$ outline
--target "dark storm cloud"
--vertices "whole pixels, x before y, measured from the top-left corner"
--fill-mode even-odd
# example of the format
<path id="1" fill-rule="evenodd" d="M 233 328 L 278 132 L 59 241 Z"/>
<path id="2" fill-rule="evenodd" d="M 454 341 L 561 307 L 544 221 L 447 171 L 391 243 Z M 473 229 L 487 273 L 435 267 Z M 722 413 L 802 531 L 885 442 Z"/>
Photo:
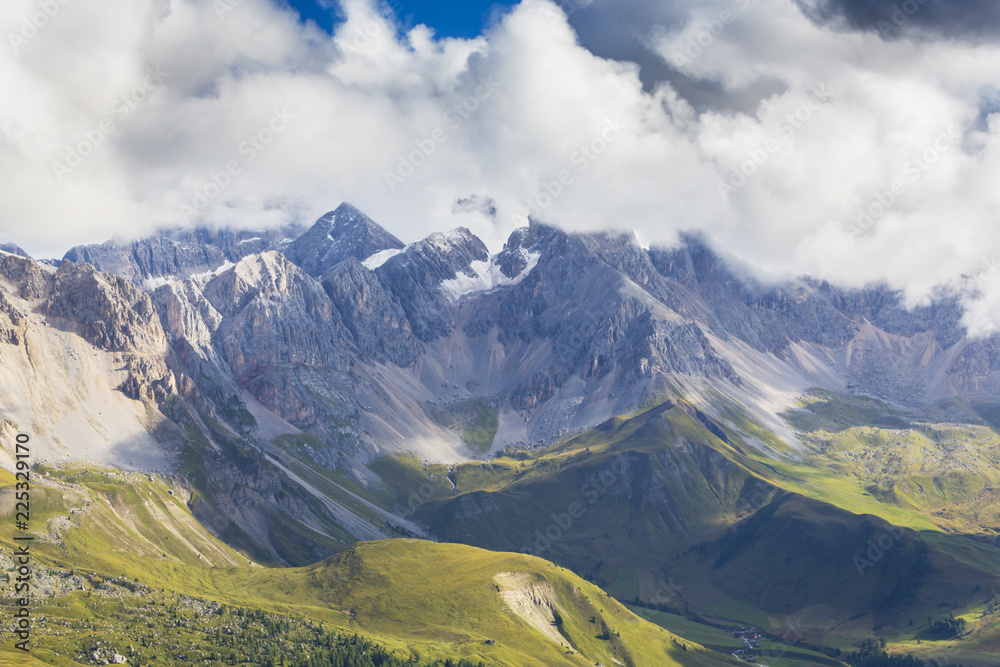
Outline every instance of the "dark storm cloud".
<path id="1" fill-rule="evenodd" d="M 589 0 L 554 0 L 565 11 L 583 46 L 600 57 L 633 62 L 641 65 L 640 77 L 647 92 L 662 82 L 669 82 L 681 96 L 700 109 L 708 108 L 742 110 L 753 108 L 763 98 L 780 90 L 766 84 L 744 91 L 725 91 L 715 83 L 689 79 L 672 68 L 649 45 L 656 30 L 669 31 L 684 25 L 690 18 L 692 11 L 706 5 L 717 5 L 721 10 L 739 1 L 694 2 L 690 0 Z M 788 0 L 795 3 L 816 24 L 832 29 L 872 31 L 889 40 L 905 37 L 958 39 L 973 42 L 1000 41 L 1000 3 L 995 0 L 966 0 L 958 3 L 945 0 Z"/>
<path id="2" fill-rule="evenodd" d="M 563 0 L 558 3 L 567 14 L 571 25 L 576 30 L 581 44 L 600 57 L 631 61 L 640 65 L 643 84 L 648 90 L 658 82 L 671 79 L 672 72 L 663 59 L 646 46 L 653 26 L 671 27 L 684 21 L 686 12 L 680 11 L 677 4 L 665 3 L 651 3 L 632 0 L 596 0 L 587 5 L 575 0 Z"/>
<path id="3" fill-rule="evenodd" d="M 941 0 L 795 0 L 807 15 L 818 23 L 856 30 L 873 31 L 888 39 L 911 36 L 956 39 L 975 42 L 1000 40 L 1000 4 L 993 0 L 964 0 L 960 2 Z"/>
<path id="4" fill-rule="evenodd" d="M 756 108 L 761 99 L 782 91 L 782 85 L 772 81 L 758 82 L 744 90 L 725 90 L 718 82 L 693 79 L 671 67 L 650 45 L 658 31 L 668 31 L 683 25 L 688 21 L 691 9 L 699 4 L 688 0 L 651 2 L 647 0 L 594 0 L 587 5 L 581 0 L 553 0 L 567 13 L 570 24 L 577 33 L 581 45 L 599 57 L 637 63 L 640 67 L 640 79 L 646 91 L 651 91 L 660 83 L 667 82 L 697 110 L 720 109 L 735 111 L 748 111 Z M 735 4 L 736 0 L 724 0 L 718 3 L 721 9 Z"/>

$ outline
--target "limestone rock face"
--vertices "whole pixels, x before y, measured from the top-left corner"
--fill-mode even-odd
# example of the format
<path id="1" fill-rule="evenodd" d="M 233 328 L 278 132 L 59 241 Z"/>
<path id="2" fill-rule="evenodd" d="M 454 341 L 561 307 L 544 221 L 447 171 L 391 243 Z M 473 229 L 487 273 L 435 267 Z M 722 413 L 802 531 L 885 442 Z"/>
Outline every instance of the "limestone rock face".
<path id="1" fill-rule="evenodd" d="M 35 301 L 45 296 L 50 288 L 52 279 L 50 273 L 40 264 L 27 258 L 5 254 L 0 254 L 0 274 L 7 281 L 18 297 L 26 301 Z"/>
<path id="2" fill-rule="evenodd" d="M 291 426 L 322 437 L 345 451 L 358 452 L 362 443 L 351 371 L 361 352 L 324 287 L 281 254 L 271 251 L 246 258 L 215 275 L 163 286 L 154 292 L 156 306 L 171 338 L 171 362 L 180 378 L 180 388 L 221 421 L 235 413 L 246 414 L 245 393 Z M 244 417 L 236 427 L 253 440 L 258 437 Z"/>
<path id="3" fill-rule="evenodd" d="M 243 259 L 236 266 L 212 279 L 204 288 L 204 296 L 223 317 L 216 334 L 216 344 L 240 382 L 246 381 L 281 365 L 332 368 L 346 372 L 356 350 L 338 312 L 320 284 L 308 276 L 279 253 L 270 252 Z"/>
<path id="4" fill-rule="evenodd" d="M 419 342 L 414 335 L 409 321 L 399 301 L 382 283 L 378 275 L 365 267 L 354 258 L 349 258 L 323 275 L 322 284 L 346 326 L 350 331 L 363 359 L 379 361 L 388 361 L 403 367 L 410 366 L 416 359 L 420 351 Z"/>
<path id="5" fill-rule="evenodd" d="M 302 232 L 300 227 L 291 226 L 275 230 L 240 230 L 199 228 L 192 230 L 165 230 L 153 236 L 125 243 L 117 241 L 74 247 L 62 259 L 79 264 L 88 263 L 103 271 L 116 274 L 135 284 L 156 286 L 158 282 L 189 277 L 196 274 L 214 271 L 228 262 L 235 262 L 249 255 L 282 248 Z"/>
<path id="6" fill-rule="evenodd" d="M 29 307 L 28 303 L 42 297 L 48 288 L 48 280 L 42 269 L 34 262 L 9 255 L 0 255 L 0 274 L 8 283 L 10 291 L 0 288 L 0 342 L 16 346 L 22 343 L 25 331 L 24 321 Z"/>
<path id="7" fill-rule="evenodd" d="M 166 351 L 166 337 L 149 295 L 118 276 L 99 273 L 89 266 L 64 261 L 56 272 L 50 287 L 50 295 L 43 307 L 43 312 L 56 321 L 63 323 L 97 347 L 111 351 L 143 352 L 163 355 Z"/>
<path id="8" fill-rule="evenodd" d="M 122 245 L 109 242 L 105 244 L 75 247 L 66 253 L 62 260 L 79 264 L 88 263 L 100 269 L 120 276 L 136 284 L 141 284 L 147 279 L 210 270 L 225 263 L 225 256 L 221 249 L 207 245 L 182 243 L 172 239 L 160 237 Z"/>
<path id="9" fill-rule="evenodd" d="M 20 344 L 23 338 L 24 333 L 22 324 L 24 317 L 24 313 L 18 305 L 4 292 L 0 290 L 0 343 L 4 343 L 16 346 Z"/>
<path id="10" fill-rule="evenodd" d="M 298 429 L 322 440 L 313 458 L 332 464 L 355 456 L 362 461 L 386 451 L 415 451 L 447 459 L 464 450 L 455 424 L 469 405 L 496 412 L 499 424 L 493 447 L 542 444 L 628 411 L 680 384 L 689 392 L 712 386 L 750 401 L 778 386 L 788 396 L 812 386 L 859 392 L 911 405 L 955 395 L 974 397 L 1000 395 L 1000 338 L 969 340 L 961 325 L 961 302 L 954 296 L 908 311 L 900 294 L 883 286 L 848 291 L 806 279 L 775 285 L 759 283 L 723 259 L 697 236 L 686 236 L 673 248 L 645 248 L 629 233 L 570 234 L 534 221 L 513 233 L 496 256 L 466 228 L 435 235 L 406 246 L 350 204 L 343 204 L 293 240 L 268 233 L 217 231 L 171 232 L 123 246 L 111 244 L 74 249 L 67 257 L 88 257 L 120 274 L 116 278 L 68 260 L 57 271 L 23 257 L 0 252 L 0 266 L 9 288 L 0 294 L 0 342 L 21 344 L 32 312 L 42 313 L 51 325 L 116 354 L 123 377 L 116 386 L 129 397 L 156 398 L 176 392 L 255 443 L 282 429 Z M 245 415 L 258 403 L 273 426 L 264 428 Z M 149 283 L 150 276 L 174 275 L 174 279 Z"/>
<path id="11" fill-rule="evenodd" d="M 342 469 L 360 483 L 375 477 L 367 465 L 379 456 L 407 451 L 430 461 L 452 462 L 516 446 L 541 446 L 677 392 L 703 402 L 698 418 L 725 420 L 708 407 L 721 393 L 768 425 L 780 424 L 781 401 L 813 387 L 864 394 L 915 407 L 952 397 L 1000 399 L 1000 336 L 970 340 L 962 325 L 961 295 L 944 296 L 930 304 L 907 310 L 902 294 L 881 285 L 850 291 L 808 279 L 770 285 L 754 280 L 692 235 L 669 248 L 644 248 L 631 233 L 572 234 L 534 221 L 513 233 L 497 255 L 466 228 L 405 245 L 348 203 L 301 232 L 174 231 L 134 242 L 75 248 L 57 269 L 9 250 L 0 251 L 0 403 L 7 422 L 23 421 L 51 434 L 73 434 L 74 443 L 51 440 L 51 455 L 169 469 L 178 446 L 204 466 L 212 485 L 195 515 L 221 530 L 235 523 L 270 559 L 287 560 L 272 533 L 277 515 L 305 517 L 303 525 L 329 526 L 315 499 L 265 459 L 276 448 L 294 446 L 323 466 Z M 364 540 L 382 534 L 356 518 L 347 520 Z M 334 547 L 319 539 L 306 550 L 318 559 Z M 478 450 L 462 439 L 476 430 Z"/>
<path id="12" fill-rule="evenodd" d="M 43 459 L 73 458 L 150 469 L 169 469 L 173 452 L 169 445 L 152 436 L 164 419 L 155 406 L 176 393 L 176 379 L 167 364 L 168 342 L 149 295 L 118 277 L 97 272 L 91 266 L 66 263 L 58 270 L 18 255 L 0 254 L 0 364 L 5 380 L 0 387 L 0 402 L 4 419 L 43 435 L 36 454 Z"/>
<path id="13" fill-rule="evenodd" d="M 696 236 L 685 236 L 675 248 L 644 248 L 631 233 L 570 234 L 534 221 L 515 232 L 496 256 L 466 228 L 430 236 L 407 247 L 355 208 L 345 203 L 277 252 L 269 248 L 213 270 L 157 287 L 152 299 L 169 339 L 168 359 L 179 393 L 205 401 L 205 409 L 218 416 L 243 403 L 245 393 L 292 426 L 321 437 L 330 449 L 315 456 L 327 460 L 434 444 L 442 453 L 453 451 L 455 433 L 440 424 L 453 405 L 479 402 L 504 415 L 494 444 L 542 444 L 626 411 L 673 386 L 719 386 L 752 397 L 773 384 L 800 389 L 815 386 L 854 390 L 905 403 L 951 395 L 985 395 L 1000 388 L 1000 366 L 993 342 L 967 340 L 960 325 L 961 307 L 955 298 L 913 310 L 904 309 L 901 295 L 880 285 L 850 292 L 807 280 L 767 286 L 734 269 Z M 80 334 L 104 346 L 142 347 L 123 338 L 135 326 L 122 319 L 123 332 L 112 333 L 90 315 Z M 73 286 L 71 263 L 57 279 L 78 314 L 88 310 L 74 291 L 101 293 L 99 285 Z M 234 257 L 239 245 L 219 231 L 202 244 L 202 251 Z M 28 268 L 12 267 L 27 293 L 42 294 L 49 279 Z M 4 305 L 10 322 L 0 335 L 16 341 L 17 310 Z M 146 304 L 137 300 L 127 308 L 144 317 Z M 137 376 L 149 372 L 134 362 Z"/>
<path id="14" fill-rule="evenodd" d="M 76 333 L 99 349 L 115 352 L 127 375 L 119 388 L 125 395 L 137 400 L 163 400 L 176 391 L 176 382 L 165 361 L 168 350 L 167 339 L 149 295 L 121 278 L 97 272 L 90 266 L 63 262 L 55 273 L 48 298 L 40 309 L 54 326 Z"/>

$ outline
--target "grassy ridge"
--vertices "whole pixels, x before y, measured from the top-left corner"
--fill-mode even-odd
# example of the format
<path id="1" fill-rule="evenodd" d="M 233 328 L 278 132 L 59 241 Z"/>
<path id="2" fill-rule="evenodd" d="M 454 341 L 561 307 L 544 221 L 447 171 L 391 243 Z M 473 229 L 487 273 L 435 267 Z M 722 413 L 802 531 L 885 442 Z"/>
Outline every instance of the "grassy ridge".
<path id="1" fill-rule="evenodd" d="M 228 664 L 230 653 L 250 646 L 262 656 L 283 655 L 282 643 L 270 640 L 266 629 L 277 623 L 289 623 L 290 646 L 322 647 L 322 633 L 361 634 L 407 660 L 465 659 L 490 665 L 575 665 L 610 664 L 721 665 L 716 655 L 642 620 L 590 584 L 548 562 L 523 555 L 493 553 L 464 546 L 405 540 L 358 544 L 334 558 L 303 568 L 272 569 L 248 564 L 244 557 L 215 540 L 185 509 L 181 489 L 164 480 L 103 470 L 72 470 L 53 475 L 33 488 L 33 526 L 37 535 L 35 561 L 39 591 L 36 614 L 46 616 L 36 627 L 34 659 L 53 665 L 69 665 L 96 649 L 121 652 L 140 664 Z M 530 616 L 551 612 L 559 619 L 555 641 Z M 516 582 L 526 577 L 549 597 L 520 592 Z M 0 649 L 0 661 L 27 664 L 6 645 Z M 507 595 L 529 603 L 519 611 L 505 602 Z M 2 523 L 0 539 L 11 539 L 9 522 Z M 213 628 L 227 628 L 237 634 L 213 633 Z M 90 645 L 93 636 L 105 640 L 101 646 Z"/>
<path id="2" fill-rule="evenodd" d="M 971 498 L 981 498 L 985 486 L 960 474 L 937 475 L 935 497 L 925 493 L 923 506 L 900 491 L 920 476 L 897 480 L 892 465 L 908 471 L 905 460 L 879 449 L 900 442 L 914 446 L 909 462 L 925 465 L 932 460 L 926 443 L 938 449 L 942 462 L 957 451 L 979 453 L 982 464 L 991 460 L 992 431 L 978 425 L 926 426 L 870 400 L 839 413 L 836 401 L 823 399 L 816 414 L 800 415 L 811 436 L 832 443 L 813 458 L 781 442 L 739 413 L 737 406 L 723 407 L 726 422 L 717 422 L 682 402 L 664 404 L 630 418 L 618 418 L 566 442 L 538 452 L 514 452 L 493 461 L 456 466 L 450 473 L 458 489 L 428 499 L 416 512 L 438 535 L 487 548 L 535 551 L 580 573 L 625 600 L 638 599 L 682 612 L 747 623 L 778 632 L 794 627 L 813 642 L 848 648 L 854 641 L 880 633 L 901 638 L 912 636 L 948 611 L 973 614 L 988 603 L 987 589 L 1000 585 L 1000 552 L 966 537 L 942 532 L 942 516 Z M 408 466 L 407 475 L 414 480 L 437 478 L 439 471 Z M 902 426 L 913 437 L 903 440 L 891 426 Z M 575 502 L 579 515 L 565 520 Z M 863 460 L 854 450 L 859 447 L 867 453 Z"/>

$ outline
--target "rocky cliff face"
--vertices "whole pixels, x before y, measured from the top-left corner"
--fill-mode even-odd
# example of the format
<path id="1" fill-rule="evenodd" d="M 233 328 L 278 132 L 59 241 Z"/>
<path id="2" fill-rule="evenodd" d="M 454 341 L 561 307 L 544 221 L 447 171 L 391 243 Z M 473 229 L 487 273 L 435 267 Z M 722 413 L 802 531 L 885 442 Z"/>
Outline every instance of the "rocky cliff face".
<path id="1" fill-rule="evenodd" d="M 239 380 L 245 382 L 282 365 L 299 365 L 313 367 L 330 367 L 342 372 L 349 367 L 349 357 L 355 350 L 339 315 L 323 288 L 279 253 L 269 252 L 246 258 L 208 282 L 203 291 L 204 296 L 222 316 L 222 322 L 216 333 L 216 343 Z"/>
<path id="2" fill-rule="evenodd" d="M 112 351 L 128 351 L 158 353 L 166 353 L 166 339 L 148 294 L 116 276 L 97 272 L 91 267 L 77 265 L 68 261 L 62 263 L 48 286 L 49 296 L 41 310 L 54 322 L 63 324 L 97 347 Z"/>
<path id="3" fill-rule="evenodd" d="M 40 459 L 57 460 L 67 457 L 151 469 L 169 469 L 177 441 L 154 437 L 165 420 L 154 404 L 174 394 L 177 383 L 166 362 L 167 340 L 149 296 L 118 277 L 98 273 L 91 267 L 65 263 L 58 271 L 29 259 L 3 253 L 0 257 L 0 365 L 6 378 L 0 390 L 0 412 L 5 420 L 18 424 L 41 436 L 34 454 Z"/>
<path id="4" fill-rule="evenodd" d="M 570 236 L 553 228 L 537 225 L 512 235 L 499 262 L 510 256 L 517 258 L 509 271 L 524 271 L 530 261 L 535 265 L 520 281 L 482 296 L 471 319 L 465 327 L 465 334 L 475 338 L 496 329 L 501 342 L 549 340 L 553 348 L 551 374 L 561 380 L 576 375 L 586 380 L 601 379 L 615 370 L 627 385 L 660 374 L 675 373 L 740 381 L 731 366 L 716 354 L 695 321 L 687 320 L 666 304 L 673 302 L 671 287 L 658 273 L 634 237 L 601 235 Z"/>
<path id="5" fill-rule="evenodd" d="M 453 318 L 450 312 L 450 301 L 479 286 L 479 276 L 476 265 L 488 263 L 489 253 L 484 243 L 466 229 L 459 229 L 446 234 L 434 234 L 422 241 L 412 244 L 403 252 L 390 258 L 375 270 L 379 278 L 400 302 L 416 336 L 424 342 L 430 342 L 449 334 L 453 325 Z"/>
<path id="6" fill-rule="evenodd" d="M 350 331 L 363 361 L 390 362 L 401 367 L 408 367 L 416 360 L 421 348 L 401 303 L 383 284 L 378 275 L 352 257 L 339 264 L 322 276 L 321 282 L 345 325 Z"/>
<path id="7" fill-rule="evenodd" d="M 304 564 L 330 555 L 352 536 L 349 510 L 339 518 L 261 455 L 262 429 L 245 406 L 259 396 L 274 412 L 254 402 L 262 413 L 289 416 L 337 445 L 335 453 L 317 453 L 328 466 L 346 466 L 344 456 L 357 449 L 361 436 L 349 420 L 356 411 L 349 372 L 354 349 L 346 329 L 335 327 L 336 311 L 324 289 L 279 253 L 257 254 L 217 274 L 164 285 L 151 295 L 122 278 L 67 261 L 58 270 L 21 257 L 0 253 L 0 363 L 5 380 L 0 387 L 0 411 L 4 428 L 32 433 L 34 459 L 51 463 L 67 460 L 183 473 L 197 489 L 191 509 L 212 531 L 268 563 Z M 385 536 L 377 527 L 366 527 L 355 536 L 368 539 Z M 285 423 L 286 433 L 299 433 L 295 427 Z"/>
<path id="8" fill-rule="evenodd" d="M 164 400 L 176 391 L 175 378 L 166 366 L 167 340 L 149 295 L 119 277 L 96 272 L 92 267 L 63 262 L 55 274 L 49 289 L 49 297 L 39 309 L 52 325 L 77 334 L 99 349 L 117 353 L 128 376 L 119 388 L 125 395 L 137 400 Z"/>
<path id="9" fill-rule="evenodd" d="M 126 243 L 112 241 L 97 245 L 77 246 L 68 251 L 63 259 L 79 264 L 87 263 L 102 271 L 115 274 L 137 285 L 155 287 L 169 280 L 186 278 L 196 274 L 214 271 L 227 262 L 235 262 L 249 255 L 284 247 L 302 231 L 298 226 L 292 226 L 276 230 L 215 230 L 203 228 L 191 230 L 166 230 L 154 236 Z"/>
<path id="10" fill-rule="evenodd" d="M 169 338 L 168 360 L 179 392 L 206 401 L 206 410 L 224 413 L 241 404 L 244 392 L 294 427 L 321 437 L 330 447 L 323 460 L 370 456 L 383 450 L 437 442 L 441 453 L 454 451 L 456 433 L 443 416 L 472 404 L 489 406 L 499 419 L 494 446 L 538 444 L 598 423 L 679 385 L 692 392 L 712 386 L 747 400 L 779 391 L 786 397 L 812 386 L 859 391 L 909 405 L 950 395 L 985 395 L 1000 387 L 1000 366 L 993 341 L 966 341 L 954 297 L 913 311 L 904 309 L 900 295 L 880 286 L 850 292 L 807 280 L 777 286 L 758 283 L 732 269 L 697 237 L 687 237 L 674 249 L 645 249 L 629 234 L 570 234 L 536 223 L 515 232 L 496 257 L 467 229 L 436 235 L 407 246 L 346 202 L 285 247 L 238 257 L 247 241 L 220 231 L 137 241 L 133 249 L 174 248 L 173 260 L 130 260 L 117 269 L 127 279 L 237 259 L 234 263 L 156 289 L 151 303 L 131 294 L 120 305 L 123 313 L 146 323 L 152 302 Z M 102 323 L 94 312 L 117 313 L 113 304 L 101 301 L 102 283 L 68 264 L 57 276 L 61 298 L 45 312 L 59 320 L 67 307 L 82 313 L 81 336 L 106 347 L 140 345 L 121 338 L 130 330 L 146 331 L 126 318 Z M 142 344 L 162 352 L 163 343 L 142 340 Z M 248 245 L 273 243 L 262 236 Z"/>

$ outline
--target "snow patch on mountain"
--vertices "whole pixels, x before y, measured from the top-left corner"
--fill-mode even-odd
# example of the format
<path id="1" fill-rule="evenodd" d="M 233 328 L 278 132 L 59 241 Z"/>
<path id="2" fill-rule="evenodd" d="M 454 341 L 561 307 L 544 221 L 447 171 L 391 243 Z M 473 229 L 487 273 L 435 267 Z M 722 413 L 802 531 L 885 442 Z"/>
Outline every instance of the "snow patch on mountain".
<path id="1" fill-rule="evenodd" d="M 403 252 L 406 249 L 387 249 L 376 253 L 365 259 L 362 263 L 364 266 L 370 270 L 375 270 L 384 264 L 393 257 Z"/>
<path id="2" fill-rule="evenodd" d="M 228 260 L 214 270 L 200 273 L 191 276 L 192 279 L 199 280 L 199 279 L 215 277 L 220 275 L 235 267 L 236 264 Z"/>
<path id="3" fill-rule="evenodd" d="M 459 272 L 454 279 L 443 281 L 440 286 L 441 290 L 450 298 L 454 300 L 471 293 L 492 289 L 493 283 L 492 269 L 496 266 L 489 262 L 473 261 L 468 268 L 475 274 L 471 275 Z"/>
<path id="4" fill-rule="evenodd" d="M 495 256 L 489 261 L 475 261 L 471 263 L 469 268 L 474 274 L 458 273 L 454 279 L 443 281 L 440 286 L 442 290 L 450 299 L 455 300 L 469 294 L 485 291 L 504 286 L 515 285 L 523 281 L 537 265 L 540 257 L 540 253 L 531 253 L 521 248 L 521 252 L 526 262 L 525 268 L 517 275 L 513 277 L 506 276 L 497 262 Z"/>

